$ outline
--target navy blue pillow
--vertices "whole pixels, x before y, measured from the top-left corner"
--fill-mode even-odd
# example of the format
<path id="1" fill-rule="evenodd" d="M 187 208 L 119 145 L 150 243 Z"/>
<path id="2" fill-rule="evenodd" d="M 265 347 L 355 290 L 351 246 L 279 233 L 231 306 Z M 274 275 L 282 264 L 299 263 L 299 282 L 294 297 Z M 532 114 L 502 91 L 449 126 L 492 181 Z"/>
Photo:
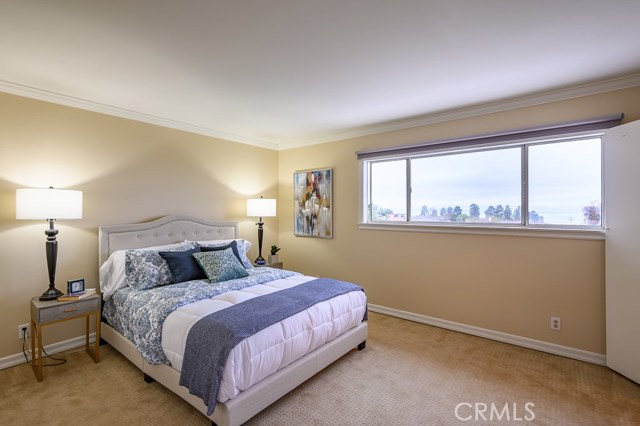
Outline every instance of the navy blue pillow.
<path id="1" fill-rule="evenodd" d="M 237 241 L 233 241 L 228 244 L 223 246 L 207 247 L 209 246 L 200 246 L 200 250 L 203 252 L 216 251 L 221 251 L 226 249 L 231 248 L 235 257 L 239 260 L 241 265 L 244 265 L 239 253 L 237 246 Z"/>
<path id="2" fill-rule="evenodd" d="M 167 262 L 170 270 L 176 283 L 199 279 L 207 279 L 207 276 L 193 256 L 193 254 L 202 251 L 199 247 L 190 250 L 178 252 L 158 252 Z"/>

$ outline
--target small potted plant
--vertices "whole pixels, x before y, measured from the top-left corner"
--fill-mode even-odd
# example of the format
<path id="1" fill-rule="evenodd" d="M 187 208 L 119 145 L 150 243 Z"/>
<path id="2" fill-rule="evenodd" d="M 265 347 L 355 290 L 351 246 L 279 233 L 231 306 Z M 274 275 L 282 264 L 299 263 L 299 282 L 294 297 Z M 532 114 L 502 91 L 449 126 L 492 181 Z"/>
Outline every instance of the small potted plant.
<path id="1" fill-rule="evenodd" d="M 277 245 L 272 245 L 271 247 L 270 254 L 268 257 L 268 261 L 270 264 L 277 263 L 279 262 L 278 258 L 278 254 L 277 254 L 280 249 Z"/>

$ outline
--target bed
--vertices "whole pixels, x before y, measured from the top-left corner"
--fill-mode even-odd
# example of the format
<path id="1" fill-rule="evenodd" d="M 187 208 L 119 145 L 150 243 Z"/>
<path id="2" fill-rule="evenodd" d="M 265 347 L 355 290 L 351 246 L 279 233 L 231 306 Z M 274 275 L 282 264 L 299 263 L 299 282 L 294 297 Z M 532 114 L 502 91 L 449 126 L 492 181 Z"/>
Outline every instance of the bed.
<path id="1" fill-rule="evenodd" d="M 224 378 L 234 377 L 233 369 L 251 378 L 233 379 L 222 384 L 213 410 L 185 387 L 180 385 L 182 361 L 188 357 L 179 350 L 184 348 L 190 328 L 195 328 L 194 311 L 203 316 L 204 307 L 228 302 L 240 306 L 248 294 L 263 295 L 282 292 L 314 283 L 314 277 L 308 277 L 289 271 L 279 271 L 245 265 L 248 271 L 260 280 L 257 285 L 234 290 L 207 299 L 183 305 L 170 312 L 162 324 L 161 340 L 163 353 L 158 354 L 156 360 L 148 355 L 133 336 L 129 336 L 127 329 L 113 318 L 111 305 L 129 293 L 142 294 L 129 288 L 114 289 L 107 284 L 107 291 L 102 324 L 102 338 L 127 358 L 144 373 L 145 380 L 159 382 L 211 419 L 212 424 L 223 426 L 240 425 L 354 348 L 364 349 L 367 335 L 366 308 L 366 297 L 355 291 L 323 301 L 296 315 L 311 318 L 327 315 L 316 313 L 341 309 L 345 310 L 339 317 L 326 320 L 330 325 L 323 334 L 313 338 L 313 344 L 307 343 L 306 352 L 289 348 L 286 354 L 278 354 L 281 364 L 276 371 L 262 372 L 251 366 L 251 374 L 242 373 L 250 367 L 240 365 L 252 357 L 242 352 L 249 349 L 244 343 L 233 348 L 223 374 Z M 213 222 L 188 216 L 168 216 L 154 221 L 136 224 L 103 226 L 99 230 L 99 254 L 101 286 L 111 278 L 105 279 L 104 272 L 114 259 L 126 252 L 138 253 L 148 247 L 171 247 L 192 242 L 230 241 L 238 241 L 238 252 L 246 251 L 251 243 L 239 244 L 237 223 L 229 222 Z M 203 284 L 195 281 L 168 285 L 157 291 L 169 291 Z M 270 328 L 287 329 L 297 327 L 286 325 L 285 321 L 296 321 L 293 315 L 259 333 L 266 333 Z M 355 321 L 353 317 L 362 313 L 364 317 Z M 221 284 L 240 282 L 242 280 L 231 280 Z M 245 254 L 241 261 L 245 264 L 248 260 Z M 272 344 L 271 351 L 278 345 Z"/>

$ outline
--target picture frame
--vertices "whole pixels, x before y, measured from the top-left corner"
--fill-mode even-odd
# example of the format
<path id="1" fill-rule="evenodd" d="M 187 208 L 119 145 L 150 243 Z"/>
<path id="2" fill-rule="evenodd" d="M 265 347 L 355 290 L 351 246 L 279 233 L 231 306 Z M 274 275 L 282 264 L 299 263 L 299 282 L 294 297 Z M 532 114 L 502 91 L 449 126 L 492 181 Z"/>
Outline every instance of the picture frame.
<path id="1" fill-rule="evenodd" d="M 85 280 L 83 279 L 74 279 L 76 280 L 71 280 L 67 281 L 67 294 L 71 295 L 74 294 L 83 293 L 85 290 Z"/>
<path id="2" fill-rule="evenodd" d="M 332 214 L 333 210 L 332 190 L 333 172 L 332 168 L 321 168 L 319 169 L 303 170 L 294 172 L 294 235 L 306 237 L 333 238 Z"/>

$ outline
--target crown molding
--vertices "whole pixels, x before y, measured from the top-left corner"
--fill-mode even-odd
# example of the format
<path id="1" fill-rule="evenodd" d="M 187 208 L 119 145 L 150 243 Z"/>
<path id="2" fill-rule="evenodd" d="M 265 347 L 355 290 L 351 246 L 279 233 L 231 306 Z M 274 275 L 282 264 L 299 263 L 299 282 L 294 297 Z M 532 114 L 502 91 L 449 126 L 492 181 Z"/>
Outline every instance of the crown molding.
<path id="1" fill-rule="evenodd" d="M 341 132 L 328 134 L 323 137 L 312 138 L 305 140 L 298 140 L 294 143 L 273 143 L 170 119 L 107 105 L 11 82 L 0 80 L 0 92 L 26 97 L 118 117 L 202 135 L 278 151 L 332 142 L 445 122 L 544 104 L 640 86 L 640 73 L 627 75 L 515 97 L 407 118 L 368 125 Z"/>
<path id="2" fill-rule="evenodd" d="M 571 86 L 510 98 L 422 115 L 414 117 L 369 125 L 328 136 L 311 141 L 293 144 L 280 144 L 280 150 L 291 149 L 311 145 L 332 142 L 383 133 L 468 118 L 550 103 L 640 86 L 640 73 L 628 75 Z"/>
<path id="3" fill-rule="evenodd" d="M 277 144 L 200 126 L 192 124 L 112 106 L 36 88 L 0 80 L 0 92 L 6 93 L 81 109 L 136 121 L 160 126 L 221 139 L 274 150 L 279 149 Z"/>

